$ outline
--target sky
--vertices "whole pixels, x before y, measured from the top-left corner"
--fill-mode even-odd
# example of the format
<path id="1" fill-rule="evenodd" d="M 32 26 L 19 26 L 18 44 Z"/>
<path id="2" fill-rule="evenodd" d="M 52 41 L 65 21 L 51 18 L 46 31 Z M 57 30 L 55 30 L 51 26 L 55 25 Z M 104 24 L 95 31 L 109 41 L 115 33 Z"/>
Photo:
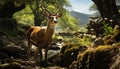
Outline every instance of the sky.
<path id="1" fill-rule="evenodd" d="M 93 12 L 94 11 L 90 11 L 89 8 L 93 3 L 92 0 L 69 0 L 72 6 L 73 7 L 69 10 L 72 10 L 83 13 L 88 14 L 92 14 Z"/>

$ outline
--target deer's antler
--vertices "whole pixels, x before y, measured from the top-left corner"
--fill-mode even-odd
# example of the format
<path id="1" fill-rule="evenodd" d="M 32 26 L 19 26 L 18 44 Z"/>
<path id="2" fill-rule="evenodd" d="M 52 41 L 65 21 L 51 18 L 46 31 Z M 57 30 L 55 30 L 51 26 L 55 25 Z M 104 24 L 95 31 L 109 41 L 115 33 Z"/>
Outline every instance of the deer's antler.
<path id="1" fill-rule="evenodd" d="M 40 6 L 44 14 L 44 15 L 48 16 L 51 15 L 50 11 L 45 7 L 43 5 L 43 1 L 41 1 L 41 5 Z"/>
<path id="2" fill-rule="evenodd" d="M 56 6 L 58 7 L 58 10 L 55 15 L 57 15 L 57 17 L 63 16 L 62 15 L 62 8 L 60 6 L 61 3 L 57 2 Z"/>

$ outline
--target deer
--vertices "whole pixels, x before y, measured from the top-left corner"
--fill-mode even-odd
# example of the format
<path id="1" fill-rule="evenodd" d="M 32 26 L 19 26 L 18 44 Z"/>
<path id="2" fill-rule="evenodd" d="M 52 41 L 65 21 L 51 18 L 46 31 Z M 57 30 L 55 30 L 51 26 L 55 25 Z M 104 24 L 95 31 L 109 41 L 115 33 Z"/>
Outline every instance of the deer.
<path id="1" fill-rule="evenodd" d="M 59 5 L 58 6 L 58 11 L 54 14 L 53 14 L 45 7 L 41 4 L 41 7 L 40 5 L 42 12 L 43 10 L 43 17 L 44 15 L 47 19 L 47 27 L 33 26 L 30 27 L 27 31 L 26 36 L 28 41 L 27 56 L 28 60 L 30 57 L 30 50 L 33 44 L 34 45 L 37 47 L 37 48 L 35 52 L 35 57 L 36 61 L 38 57 L 38 52 L 40 55 L 40 63 L 42 60 L 42 55 L 43 57 L 42 53 L 42 49 L 44 49 L 45 53 L 45 62 L 47 59 L 47 53 L 49 49 L 51 41 L 52 41 L 52 37 L 54 33 L 55 26 L 57 23 L 58 16 L 59 17 L 63 16 L 62 15 L 61 9 Z"/>

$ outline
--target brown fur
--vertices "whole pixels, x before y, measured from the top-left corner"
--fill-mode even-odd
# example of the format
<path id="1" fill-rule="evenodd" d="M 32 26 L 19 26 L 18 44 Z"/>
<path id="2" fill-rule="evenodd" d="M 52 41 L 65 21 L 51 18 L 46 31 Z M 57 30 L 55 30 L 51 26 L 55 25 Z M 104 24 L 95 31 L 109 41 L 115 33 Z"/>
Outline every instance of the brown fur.
<path id="1" fill-rule="evenodd" d="M 29 57 L 30 53 L 30 49 L 32 45 L 33 45 L 37 46 L 37 50 L 35 52 L 35 57 L 37 61 L 37 56 L 39 52 L 40 54 L 40 59 L 41 57 L 40 61 L 42 61 L 42 49 L 45 49 L 45 60 L 47 60 L 47 52 L 49 47 L 52 40 L 52 36 L 54 32 L 54 28 L 49 28 L 51 27 L 44 28 L 36 26 L 33 26 L 29 28 L 27 32 L 28 44 L 28 46 L 27 55 L 29 59 L 30 55 Z"/>
<path id="2" fill-rule="evenodd" d="M 37 48 L 35 52 L 35 57 L 38 63 L 37 57 L 38 58 L 37 56 L 39 52 L 40 56 L 40 63 L 42 60 L 42 49 L 45 49 L 45 62 L 47 59 L 47 54 L 50 44 L 52 40 L 52 36 L 54 32 L 55 25 L 57 22 L 57 18 L 61 16 L 59 12 L 59 10 L 56 14 L 52 14 L 45 9 L 42 10 L 46 12 L 44 12 L 45 16 L 49 19 L 46 20 L 48 20 L 47 25 L 47 27 L 45 27 L 33 26 L 28 29 L 27 32 L 26 37 L 27 35 L 28 43 L 27 56 L 29 59 L 30 55 L 29 57 L 30 53 L 30 50 L 32 45 L 35 45 Z"/>

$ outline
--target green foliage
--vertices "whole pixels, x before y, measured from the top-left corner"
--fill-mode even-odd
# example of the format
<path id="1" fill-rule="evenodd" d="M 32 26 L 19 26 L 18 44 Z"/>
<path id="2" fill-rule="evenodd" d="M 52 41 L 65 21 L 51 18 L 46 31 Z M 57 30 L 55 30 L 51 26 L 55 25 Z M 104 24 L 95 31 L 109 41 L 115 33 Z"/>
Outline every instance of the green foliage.
<path id="1" fill-rule="evenodd" d="M 103 23 L 104 30 L 104 34 L 105 36 L 113 33 L 113 29 L 110 25 L 110 23 L 105 23 L 108 21 L 104 20 Z"/>
<path id="2" fill-rule="evenodd" d="M 67 26 L 68 27 L 71 29 L 69 30 L 75 30 L 79 29 L 79 24 L 78 26 L 79 21 L 76 20 L 78 19 L 76 19 L 71 16 L 70 15 L 67 11 L 62 11 L 64 12 L 62 17 L 60 18 L 59 19 L 58 23 L 56 28 L 59 29 L 65 30 Z M 28 4 L 26 7 L 26 8 L 21 11 L 18 12 L 14 14 L 14 18 L 19 22 L 17 23 L 21 23 L 27 25 L 35 25 L 33 24 L 34 22 L 33 18 L 34 20 L 34 15 L 33 15 L 31 10 Z M 48 8 L 51 12 L 51 13 L 55 13 L 56 12 L 55 10 L 54 12 L 55 6 L 51 5 L 49 5 Z M 43 21 L 44 25 L 46 21 Z M 52 10 L 53 10 L 53 11 L 52 11 Z"/>
<path id="3" fill-rule="evenodd" d="M 90 36 L 86 34 L 82 34 L 78 33 L 78 35 L 74 34 L 73 35 L 73 31 L 68 31 L 70 32 L 66 32 L 70 34 L 65 36 L 64 35 L 62 36 L 60 36 L 65 44 L 71 43 L 72 44 L 76 44 L 84 46 L 89 46 L 91 44 L 92 40 L 91 36 Z"/>
<path id="4" fill-rule="evenodd" d="M 79 21 L 71 16 L 70 15 L 68 12 L 66 12 L 63 14 L 64 16 L 60 18 L 58 22 L 59 22 L 57 25 L 58 30 L 59 29 L 66 30 L 66 28 L 69 28 L 69 30 L 76 30 L 80 29 L 80 26 L 78 25 L 79 23 Z"/>
<path id="5" fill-rule="evenodd" d="M 86 46 L 90 45 L 92 41 L 91 42 L 91 37 L 87 37 L 85 34 L 81 40 L 81 45 L 85 45 Z"/>
<path id="6" fill-rule="evenodd" d="M 57 9 L 58 11 L 58 6 L 56 5 L 60 4 L 59 5 L 63 10 L 64 6 L 69 6 L 69 1 L 67 0 L 61 1 L 63 0 L 39 0 L 31 1 L 31 0 L 27 2 L 29 4 L 33 14 L 34 14 L 34 25 L 41 25 L 42 21 L 44 20 L 43 15 L 42 9 L 41 11 L 39 5 L 41 5 L 41 3 L 44 4 L 42 5 L 48 9 L 48 7 L 52 5 L 52 6 L 56 6 L 54 10 Z M 54 11 L 52 10 L 51 10 L 52 12 Z M 26 1 L 27 1 L 28 0 L 26 0 Z M 41 1 L 42 1 L 43 2 L 41 2 Z"/>
<path id="7" fill-rule="evenodd" d="M 27 5 L 25 9 L 15 14 L 14 17 L 18 22 L 23 24 L 34 25 L 33 22 L 34 24 L 34 17 L 38 17 L 42 15 L 44 13 L 41 13 L 41 9 L 38 9 L 39 10 L 39 14 L 37 13 L 37 6 L 39 6 L 39 4 L 37 5 L 36 3 L 38 2 L 34 1 L 29 0 L 31 1 L 29 1 L 25 0 L 28 5 Z M 63 16 L 60 20 L 59 18 L 59 24 L 58 22 L 57 28 L 67 29 L 66 28 L 66 27 L 70 27 L 70 29 L 74 30 L 78 29 L 78 24 L 77 26 L 78 21 L 74 18 L 70 16 L 68 12 L 65 11 L 65 8 L 63 12 L 64 13 L 66 14 L 64 15 Z M 56 13 L 57 10 L 58 12 L 58 8 L 54 7 L 56 6 L 56 0 L 45 0 L 44 3 L 48 3 L 48 6 L 46 6 L 48 10 L 52 13 Z M 70 5 L 68 0 L 64 0 L 62 4 L 62 6 L 66 6 L 66 7 L 70 6 Z M 43 20 L 43 22 L 41 23 L 43 23 L 47 22 L 42 19 L 44 18 L 42 17 L 43 18 L 38 18 Z M 32 13 L 35 11 L 36 11 L 36 13 Z M 41 1 L 39 0 L 38 0 L 36 1 Z"/>
<path id="8" fill-rule="evenodd" d="M 66 6 L 67 7 L 71 6 L 69 2 L 69 0 L 42 0 L 49 4 L 53 4 L 53 5 L 57 4 L 57 2 L 61 3 L 63 5 L 61 6 Z"/>
<path id="9" fill-rule="evenodd" d="M 15 18 L 18 22 L 18 23 L 26 25 L 33 25 L 34 19 L 33 21 L 34 17 L 31 10 L 28 6 L 27 4 L 26 8 L 16 13 L 15 13 L 13 18 Z"/>
<path id="10" fill-rule="evenodd" d="M 17 22 L 24 25 L 34 25 L 35 17 L 38 16 L 38 17 L 42 15 L 43 14 L 39 6 L 40 2 L 38 5 L 37 2 L 42 0 L 38 0 L 32 1 L 34 0 L 19 0 L 21 1 L 17 0 L 12 0 L 15 1 L 19 4 L 25 3 L 26 4 L 26 8 L 14 14 L 13 18 L 16 19 Z M 69 30 L 78 30 L 79 28 L 79 24 L 78 26 L 79 21 L 71 16 L 70 16 L 69 12 L 64 8 L 69 7 L 71 6 L 68 0 L 64 0 L 62 1 L 58 0 L 60 1 L 63 11 L 62 9 L 63 15 L 61 18 L 60 17 L 56 28 L 57 30 L 60 29 L 65 30 L 68 26 L 69 28 Z M 50 10 L 51 13 L 56 13 L 54 12 L 58 11 L 58 6 L 56 9 L 56 3 L 57 5 L 56 0 L 44 0 L 45 3 L 48 3 L 48 5 L 46 6 L 48 10 Z M 38 20 L 42 19 L 42 22 L 40 22 L 44 25 L 46 25 L 46 19 L 43 19 L 43 17 L 40 17 Z M 2 1 L 5 2 L 9 1 L 11 0 L 0 0 L 2 4 Z M 36 11 L 38 13 L 34 14 L 35 11 Z M 35 9 L 39 8 L 39 10 L 35 10 Z"/>
<path id="11" fill-rule="evenodd" d="M 72 43 L 77 43 L 78 44 L 87 46 L 90 45 L 91 41 L 91 39 L 85 36 L 82 37 L 84 38 L 79 38 L 77 37 L 69 39 L 68 37 L 69 41 L 68 42 L 72 41 L 70 42 Z"/>

